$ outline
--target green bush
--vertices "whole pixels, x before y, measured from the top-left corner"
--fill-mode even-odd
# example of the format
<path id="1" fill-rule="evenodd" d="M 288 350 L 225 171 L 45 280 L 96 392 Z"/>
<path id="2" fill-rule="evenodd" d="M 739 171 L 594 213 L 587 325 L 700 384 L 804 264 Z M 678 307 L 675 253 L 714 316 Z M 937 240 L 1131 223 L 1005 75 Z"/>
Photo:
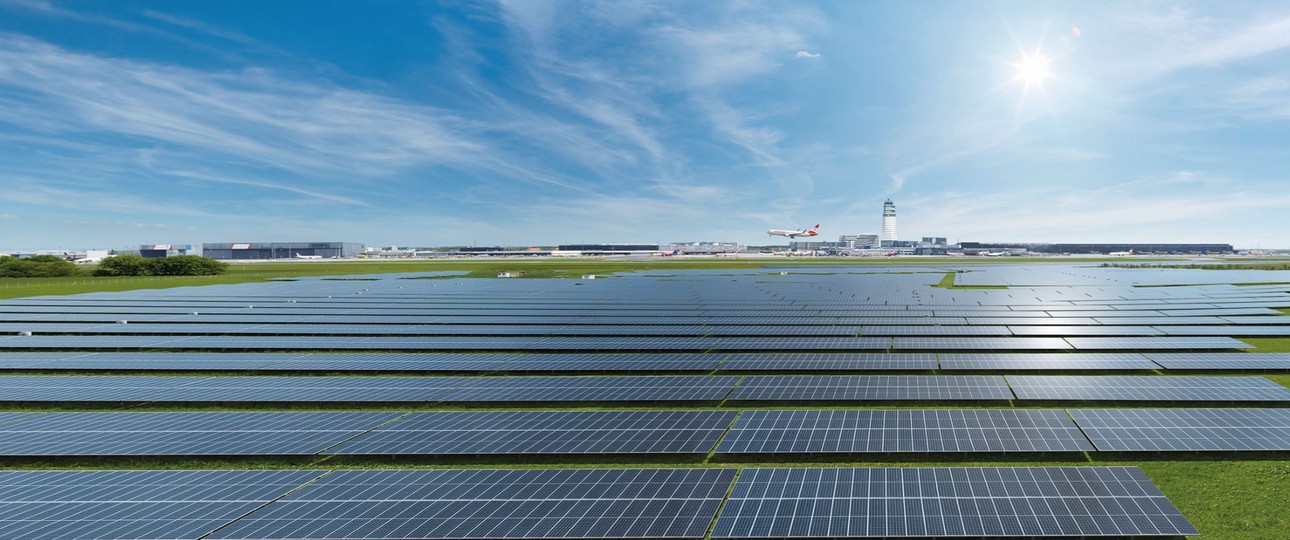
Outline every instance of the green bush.
<path id="1" fill-rule="evenodd" d="M 39 255 L 26 259 L 19 259 L 11 257 L 0 257 L 0 277 L 62 277 L 75 275 L 78 271 L 74 264 L 56 256 L 50 255 Z"/>
<path id="2" fill-rule="evenodd" d="M 147 260 L 147 267 L 149 275 L 164 276 L 183 276 L 216 275 L 222 274 L 227 270 L 228 264 L 205 257 L 190 255 L 177 256 Z"/>
<path id="3" fill-rule="evenodd" d="M 93 276 L 139 276 L 148 275 L 147 270 L 148 260 L 139 255 L 127 254 L 107 257 L 102 260 L 93 272 Z"/>
<path id="4" fill-rule="evenodd" d="M 228 268 L 228 264 L 205 257 L 188 255 L 151 259 L 146 259 L 138 255 L 120 255 L 105 258 L 94 272 L 94 276 L 194 276 L 223 274 Z"/>

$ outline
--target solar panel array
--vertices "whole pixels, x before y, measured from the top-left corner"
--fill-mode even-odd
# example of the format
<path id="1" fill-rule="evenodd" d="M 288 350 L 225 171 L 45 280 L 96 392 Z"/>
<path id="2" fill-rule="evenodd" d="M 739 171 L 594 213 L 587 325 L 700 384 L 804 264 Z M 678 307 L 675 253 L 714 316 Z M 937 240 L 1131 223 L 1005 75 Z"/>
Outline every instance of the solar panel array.
<path id="1" fill-rule="evenodd" d="M 990 468 L 744 469 L 712 532 L 712 538 L 841 538 L 874 537 L 1129 536 L 1180 536 L 1198 533 L 1138 468 L 1136 467 L 1047 467 L 1039 468 Z"/>
<path id="2" fill-rule="evenodd" d="M 20 372 L 0 379 L 0 400 L 19 412 L 0 413 L 0 456 L 343 456 L 362 464 L 419 455 L 465 462 L 479 455 L 504 464 L 557 456 L 572 464 L 601 455 L 656 456 L 660 463 L 696 462 L 714 453 L 726 460 L 803 461 L 825 454 L 990 453 L 1000 460 L 1040 452 L 1285 452 L 1288 408 L 1229 408 L 1290 401 L 1290 390 L 1262 377 L 1161 376 L 1168 371 L 1290 371 L 1290 354 L 1245 353 L 1241 336 L 1290 336 L 1290 286 L 1135 287 L 1141 284 L 1178 284 L 1169 271 L 1138 273 L 1064 265 L 1001 266 L 957 273 L 959 283 L 1012 286 L 1001 290 L 941 289 L 946 268 L 833 268 L 819 272 L 750 270 L 643 273 L 610 280 L 405 280 L 390 276 L 323 279 L 0 301 L 0 369 Z M 34 475 L 12 484 L 19 495 L 47 488 L 59 493 L 0 513 L 0 537 L 92 537 L 145 536 L 233 538 L 501 537 L 703 537 L 716 519 L 713 537 L 979 536 L 1177 536 L 1196 532 L 1136 468 L 744 469 L 729 498 L 735 468 L 300 471 L 301 478 L 246 477 L 244 498 L 236 478 L 212 478 L 211 499 L 189 500 L 167 484 L 197 490 L 189 479 L 140 476 L 101 484 L 99 500 L 66 498 L 95 486 L 95 479 Z M 42 412 L 54 403 L 181 408 L 217 404 L 338 409 L 407 408 L 417 412 Z M 1225 407 L 1213 409 L 864 408 L 914 401 L 1034 405 L 1044 401 Z M 741 410 L 737 407 L 788 407 L 814 401 L 836 409 Z M 1069 372 L 1133 372 L 1132 376 L 1072 376 Z M 0 503 L 10 490 L 0 477 Z M 1065 283 L 1079 287 L 1022 287 Z"/>

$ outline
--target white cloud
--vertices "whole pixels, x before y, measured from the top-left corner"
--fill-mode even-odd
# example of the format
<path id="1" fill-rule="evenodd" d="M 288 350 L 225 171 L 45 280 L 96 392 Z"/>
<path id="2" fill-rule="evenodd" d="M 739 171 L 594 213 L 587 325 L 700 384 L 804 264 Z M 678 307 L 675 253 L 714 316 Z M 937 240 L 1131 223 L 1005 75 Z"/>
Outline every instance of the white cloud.
<path id="1" fill-rule="evenodd" d="M 18 215 L 7 213 L 0 213 L 0 221 L 13 221 L 18 219 Z"/>
<path id="2" fill-rule="evenodd" d="M 818 53 L 814 53 L 803 50 L 796 51 L 795 57 L 798 58 L 817 59 L 822 56 Z"/>

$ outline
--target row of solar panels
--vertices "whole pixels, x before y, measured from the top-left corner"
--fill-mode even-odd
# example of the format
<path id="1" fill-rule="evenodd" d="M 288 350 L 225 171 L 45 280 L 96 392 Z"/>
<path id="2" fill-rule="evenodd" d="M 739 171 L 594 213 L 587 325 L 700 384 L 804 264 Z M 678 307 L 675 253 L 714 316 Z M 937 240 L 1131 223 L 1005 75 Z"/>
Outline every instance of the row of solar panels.
<path id="1" fill-rule="evenodd" d="M 127 318 L 140 315 L 271 315 L 301 317 L 312 316 L 376 315 L 414 317 L 528 317 L 635 317 L 647 319 L 685 316 L 696 317 L 765 317 L 772 316 L 814 319 L 826 319 L 852 317 L 922 318 L 945 317 L 978 317 L 1040 318 L 1063 317 L 1111 318 L 1154 317 L 1185 318 L 1207 316 L 1253 316 L 1282 315 L 1277 309 L 1263 307 L 1245 308 L 1074 311 L 1048 310 L 1044 311 L 974 310 L 952 309 L 917 311 L 852 310 L 820 311 L 813 308 L 799 310 L 778 308 L 770 309 L 710 309 L 675 307 L 665 310 L 609 309 L 591 310 L 534 310 L 503 307 L 492 309 L 414 309 L 390 310 L 375 308 L 354 309 L 292 308 L 253 306 L 238 308 L 126 307 L 80 307 L 0 306 L 0 313 L 21 314 L 52 314 L 67 318 L 89 314 L 109 314 Z M 280 304 L 288 307 L 296 304 Z"/>
<path id="2" fill-rule="evenodd" d="M 469 403 L 612 402 L 917 401 L 980 401 L 1003 400 L 1079 401 L 1272 402 L 1290 401 L 1290 389 L 1263 377 L 1241 376 L 1114 376 L 960 375 L 764 375 L 756 376 L 632 376 L 560 377 L 313 377 L 251 376 L 206 377 L 164 376 L 0 376 L 0 402 L 152 402 L 175 403 L 248 402 L 278 403 L 295 402 L 346 403 L 426 402 Z"/>
<path id="3" fill-rule="evenodd" d="M 432 337 L 245 336 L 111 336 L 18 335 L 0 337 L 0 350 L 94 350 L 117 349 L 222 350 L 330 350 L 511 351 L 830 351 L 1025 350 L 1052 351 L 1059 350 L 1218 350 L 1249 349 L 1250 345 L 1230 337 L 848 337 L 607 337 L 540 337 L 534 336 Z"/>
<path id="4" fill-rule="evenodd" d="M 728 372 L 967 371 L 1117 371 L 1189 370 L 1290 371 L 1290 353 L 833 353 L 645 353 L 623 354 L 392 353 L 147 353 L 13 352 L 0 354 L 0 370 L 55 371 L 239 371 L 486 373 L 632 372 Z"/>
<path id="5" fill-rule="evenodd" d="M 1192 535 L 1198 532 L 1138 467 L 1079 467 L 933 468 L 775 468 L 487 470 L 109 471 L 0 471 L 0 537 L 29 539 L 98 538 L 244 539 L 499 538 L 697 538 L 732 538 L 1086 536 L 1144 537 Z"/>
<path id="6" fill-rule="evenodd" d="M 828 336 L 843 337 L 866 336 L 1241 336 L 1290 337 L 1290 325 L 1197 325 L 1185 326 L 1099 325 L 1078 326 L 1062 325 L 1007 326 L 1001 325 L 901 326 L 880 325 L 862 326 L 830 325 L 651 325 L 640 324 L 588 325 L 480 325 L 455 324 L 425 325 L 350 324 L 256 324 L 252 325 L 192 323 L 141 323 L 125 324 L 120 321 L 114 324 L 29 322 L 19 323 L 0 323 L 0 333 L 11 334 L 26 332 L 34 334 L 105 335 L 204 335 L 351 336 L 683 336 L 706 337 L 737 336 Z"/>
<path id="7" fill-rule="evenodd" d="M 437 326 L 518 326 L 556 328 L 570 326 L 597 327 L 611 325 L 650 327 L 675 326 L 779 326 L 784 327 L 883 326 L 891 327 L 906 326 L 934 328 L 945 326 L 1155 326 L 1290 325 L 1290 317 L 1275 315 L 1168 317 L 916 317 L 826 317 L 755 316 L 739 317 L 675 316 L 642 318 L 635 316 L 445 316 L 405 317 L 382 315 L 287 316 L 254 314 L 233 315 L 59 314 L 0 314 L 0 321 L 5 324 L 6 332 L 36 329 L 30 323 L 55 323 L 88 325 L 94 323 L 166 324 L 205 325 L 251 324 L 296 325 L 343 328 L 347 325 L 381 325 L 422 328 L 426 331 L 438 331 Z"/>
<path id="8" fill-rule="evenodd" d="M 98 412 L 0 413 L 0 456 L 116 456 L 413 455 L 458 456 L 492 455 L 718 454 L 981 453 L 1131 451 L 1290 451 L 1290 408 L 1227 408 L 1219 409 L 995 409 L 666 411 L 366 412 Z"/>

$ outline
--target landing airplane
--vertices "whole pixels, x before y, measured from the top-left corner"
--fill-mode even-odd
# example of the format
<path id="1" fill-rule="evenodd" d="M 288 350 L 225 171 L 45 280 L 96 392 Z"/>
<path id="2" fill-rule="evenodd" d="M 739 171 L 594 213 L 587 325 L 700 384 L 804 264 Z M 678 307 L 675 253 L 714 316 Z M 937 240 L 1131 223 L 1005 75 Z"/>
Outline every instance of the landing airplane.
<path id="1" fill-rule="evenodd" d="M 322 259 L 322 256 L 314 255 L 309 256 L 301 255 L 299 252 L 295 253 L 295 258 L 300 259 Z"/>
<path id="2" fill-rule="evenodd" d="M 818 235 L 818 229 L 820 225 L 816 224 L 811 230 L 789 230 L 773 229 L 767 231 L 768 235 L 775 236 L 782 236 L 790 238 L 795 238 L 799 236 L 808 236 L 813 237 Z"/>

